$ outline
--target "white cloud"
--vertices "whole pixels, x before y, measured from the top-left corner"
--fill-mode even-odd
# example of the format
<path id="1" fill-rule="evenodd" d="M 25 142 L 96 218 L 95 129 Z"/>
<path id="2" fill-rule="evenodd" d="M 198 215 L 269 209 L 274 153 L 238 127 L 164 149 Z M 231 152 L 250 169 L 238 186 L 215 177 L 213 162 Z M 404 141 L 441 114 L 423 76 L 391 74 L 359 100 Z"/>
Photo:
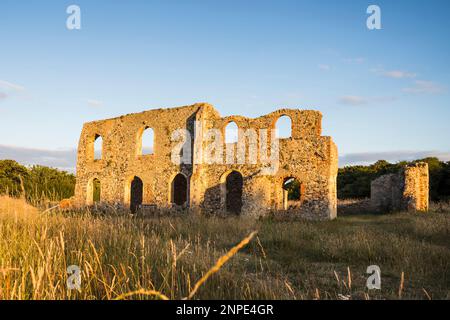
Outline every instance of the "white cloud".
<path id="1" fill-rule="evenodd" d="M 366 104 L 369 102 L 364 98 L 359 96 L 347 95 L 349 96 L 344 96 L 339 98 L 339 103 L 347 105 L 357 106 Z"/>
<path id="2" fill-rule="evenodd" d="M 90 99 L 88 99 L 87 102 L 89 106 L 95 107 L 99 107 L 103 106 L 103 102 L 98 100 Z"/>
<path id="3" fill-rule="evenodd" d="M 355 64 L 361 64 L 365 62 L 366 60 L 366 59 L 362 57 L 359 57 L 355 58 L 350 58 L 344 59 L 345 62 Z"/>
<path id="4" fill-rule="evenodd" d="M 382 75 L 386 77 L 397 79 L 410 78 L 415 78 L 417 74 L 413 73 L 404 71 L 396 70 L 392 70 L 394 71 L 386 71 L 382 72 Z"/>
<path id="5" fill-rule="evenodd" d="M 383 97 L 374 97 L 370 99 L 370 103 L 382 103 L 391 102 L 397 100 L 397 97 L 393 96 L 385 96 Z"/>
<path id="6" fill-rule="evenodd" d="M 339 104 L 354 106 L 359 106 L 379 103 L 377 104 L 395 101 L 397 98 L 392 96 L 376 97 L 365 97 L 353 95 L 346 95 L 348 96 L 343 96 L 338 99 Z"/>
<path id="7" fill-rule="evenodd" d="M 26 148 L 11 146 L 0 145 L 0 160 L 7 159 L 15 160 L 20 163 L 26 165 L 33 165 L 37 164 L 46 166 L 53 167 L 72 172 L 75 172 L 76 161 L 77 153 L 75 149 L 67 150 L 46 150 L 42 149 Z"/>
<path id="8" fill-rule="evenodd" d="M 5 90 L 18 91 L 24 91 L 25 89 L 24 87 L 17 84 L 12 83 L 4 80 L 0 80 L 0 88 L 7 89 Z"/>
<path id="9" fill-rule="evenodd" d="M 328 65 L 324 64 L 319 64 L 318 67 L 319 69 L 324 71 L 328 71 L 332 68 Z"/>
<path id="10" fill-rule="evenodd" d="M 414 78 L 418 75 L 416 73 L 408 72 L 409 71 L 395 70 L 385 70 L 381 68 L 374 68 L 370 70 L 370 71 L 378 75 L 390 78 L 397 79 L 409 79 Z"/>
<path id="11" fill-rule="evenodd" d="M 441 93 L 445 91 L 445 88 L 441 85 L 438 84 L 431 81 L 416 80 L 414 83 L 414 86 L 406 88 L 403 89 L 403 91 L 408 93 L 423 94 L 436 94 Z"/>
<path id="12" fill-rule="evenodd" d="M 352 153 L 341 155 L 339 158 L 339 164 L 341 167 L 347 165 L 367 165 L 372 164 L 379 160 L 385 160 L 393 163 L 401 161 L 409 161 L 421 159 L 428 157 L 436 157 L 442 161 L 450 161 L 450 152 L 432 151 L 422 151 L 401 150 L 397 151 L 377 152 L 372 152 Z"/>
<path id="13" fill-rule="evenodd" d="M 12 83 L 4 80 L 0 80 L 0 89 L 2 89 L 2 92 L 0 92 L 0 101 L 6 99 L 15 93 L 20 93 L 26 90 L 25 89 L 24 87 L 17 84 Z"/>

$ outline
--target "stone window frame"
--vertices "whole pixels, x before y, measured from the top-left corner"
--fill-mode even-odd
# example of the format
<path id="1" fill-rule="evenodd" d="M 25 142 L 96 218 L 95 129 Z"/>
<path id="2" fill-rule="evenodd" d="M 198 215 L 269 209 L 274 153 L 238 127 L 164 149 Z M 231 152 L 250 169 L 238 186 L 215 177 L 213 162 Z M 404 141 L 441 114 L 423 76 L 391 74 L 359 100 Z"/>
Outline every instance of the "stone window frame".
<path id="1" fill-rule="evenodd" d="M 272 132 L 277 132 L 275 131 L 277 128 L 277 123 L 280 118 L 284 117 L 288 117 L 290 121 L 291 126 L 290 129 L 290 135 L 289 137 L 279 138 L 279 140 L 292 140 L 294 136 L 294 123 L 292 115 L 291 115 L 287 113 L 280 113 L 274 117 L 271 123 L 271 127 L 270 128 Z"/>
<path id="2" fill-rule="evenodd" d="M 299 182 L 300 186 L 300 198 L 301 199 L 292 201 L 295 202 L 300 208 L 305 201 L 306 184 L 300 177 L 294 174 L 285 174 L 279 179 L 278 180 L 277 184 L 277 188 L 281 188 L 281 198 L 279 201 L 279 203 L 281 210 L 290 210 L 285 208 L 284 198 L 284 194 L 285 190 L 283 187 L 284 184 L 287 179 L 293 178 Z"/>
<path id="3" fill-rule="evenodd" d="M 168 204 L 170 207 L 174 205 L 173 198 L 173 184 L 175 177 L 179 174 L 183 175 L 186 180 L 187 185 L 186 188 L 186 201 L 183 207 L 185 207 L 189 208 L 190 206 L 190 193 L 191 179 L 191 175 L 187 175 L 187 174 L 181 171 L 176 171 L 178 172 L 173 173 L 168 180 Z"/>
<path id="4" fill-rule="evenodd" d="M 144 175 L 133 174 L 132 175 L 128 175 L 126 179 L 124 181 L 125 185 L 124 186 L 123 200 L 123 204 L 128 207 L 130 206 L 131 202 L 131 184 L 134 178 L 136 177 L 140 179 L 142 181 L 143 185 L 143 203 L 145 203 L 145 195 L 146 181 L 143 176 Z"/>
<path id="5" fill-rule="evenodd" d="M 136 143 L 136 147 L 135 151 L 136 157 L 151 157 L 155 155 L 156 136 L 156 132 L 154 128 L 147 124 L 142 125 L 137 132 Z M 147 129 L 151 129 L 153 133 L 152 149 L 152 153 L 144 154 L 143 153 L 143 146 L 142 141 L 143 143 L 143 137 L 144 133 Z"/>
<path id="6" fill-rule="evenodd" d="M 98 132 L 95 132 L 95 133 L 88 136 L 86 151 L 87 149 L 86 160 L 89 162 L 96 162 L 94 163 L 102 162 L 105 158 L 105 149 L 104 147 L 105 143 L 105 139 L 103 134 Z M 101 137 L 102 141 L 100 151 L 100 157 L 98 158 L 95 157 L 95 143 L 99 137 L 100 139 Z"/>
<path id="7" fill-rule="evenodd" d="M 239 142 L 241 134 L 241 126 L 240 126 L 238 121 L 232 117 L 225 121 L 221 131 L 222 131 L 223 143 L 225 146 L 228 145 L 237 145 Z M 227 127 L 232 123 L 233 123 L 236 125 L 237 129 L 237 140 L 233 142 L 227 142 L 226 139 Z"/>
<path id="8" fill-rule="evenodd" d="M 226 185 L 227 177 L 233 172 L 237 172 L 241 175 L 243 180 L 242 191 L 242 205 L 244 208 L 245 200 L 244 202 L 245 186 L 245 176 L 242 172 L 242 171 L 236 168 L 232 168 L 227 170 L 221 174 L 219 182 L 220 182 L 220 207 L 223 212 L 226 212 L 226 196 L 227 190 Z"/>
<path id="9" fill-rule="evenodd" d="M 95 180 L 99 181 L 100 185 L 100 197 L 99 202 L 103 201 L 102 200 L 102 183 L 100 178 L 96 175 L 89 179 L 86 185 L 86 204 L 89 205 L 93 205 L 95 204 L 94 197 L 94 185 L 93 185 Z"/>

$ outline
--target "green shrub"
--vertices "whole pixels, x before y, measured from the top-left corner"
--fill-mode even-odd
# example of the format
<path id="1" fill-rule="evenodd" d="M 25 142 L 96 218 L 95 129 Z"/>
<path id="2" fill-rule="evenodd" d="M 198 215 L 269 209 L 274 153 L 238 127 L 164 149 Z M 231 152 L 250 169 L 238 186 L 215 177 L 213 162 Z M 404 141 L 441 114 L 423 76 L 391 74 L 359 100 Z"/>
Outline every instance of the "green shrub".
<path id="1" fill-rule="evenodd" d="M 23 195 L 31 202 L 37 202 L 44 199 L 47 200 L 58 201 L 65 198 L 69 198 L 74 195 L 75 183 L 75 175 L 53 168 L 36 165 L 28 168 L 20 164 L 13 160 L 0 160 L 0 194 L 6 194 L 17 197 Z"/>

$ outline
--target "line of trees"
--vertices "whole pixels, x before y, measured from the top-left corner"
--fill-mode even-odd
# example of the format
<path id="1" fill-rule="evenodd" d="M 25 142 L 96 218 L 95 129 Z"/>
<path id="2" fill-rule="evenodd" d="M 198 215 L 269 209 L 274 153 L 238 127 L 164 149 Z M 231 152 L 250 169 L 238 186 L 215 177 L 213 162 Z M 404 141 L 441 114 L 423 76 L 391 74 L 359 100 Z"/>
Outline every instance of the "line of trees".
<path id="1" fill-rule="evenodd" d="M 432 201 L 446 200 L 450 199 L 450 162 L 443 162 L 434 157 L 427 158 L 409 162 L 404 161 L 393 164 L 383 160 L 378 161 L 372 165 L 366 166 L 359 165 L 353 166 L 348 166 L 339 169 L 337 181 L 338 187 L 338 199 L 357 198 L 366 198 L 370 197 L 370 187 L 371 181 L 382 175 L 390 173 L 397 173 L 406 164 L 420 162 L 426 162 L 429 166 L 430 188 L 430 197 Z"/>
<path id="2" fill-rule="evenodd" d="M 7 194 L 15 197 L 25 195 L 28 201 L 35 202 L 42 200 L 58 201 L 65 198 L 69 198 L 74 195 L 75 183 L 75 175 L 53 168 L 38 165 L 26 167 L 13 160 L 0 160 L 0 194 Z"/>
<path id="3" fill-rule="evenodd" d="M 58 201 L 65 198 L 69 198 L 74 195 L 75 183 L 75 175 L 70 173 L 53 168 L 38 165 L 26 167 L 13 160 L 0 160 L 0 194 L 8 194 L 12 196 L 22 196 L 24 191 L 27 200 L 35 202 L 41 200 L 45 200 Z M 337 180 L 338 187 L 338 199 L 355 198 L 366 198 L 370 197 L 370 187 L 371 181 L 382 175 L 389 173 L 396 173 L 406 164 L 422 161 L 427 162 L 429 166 L 430 182 L 430 197 L 432 201 L 446 200 L 450 200 L 450 162 L 443 162 L 436 158 L 432 157 L 410 162 L 405 161 L 393 164 L 383 160 L 378 161 L 372 165 L 366 166 L 359 165 L 353 166 L 348 166 L 339 169 Z"/>

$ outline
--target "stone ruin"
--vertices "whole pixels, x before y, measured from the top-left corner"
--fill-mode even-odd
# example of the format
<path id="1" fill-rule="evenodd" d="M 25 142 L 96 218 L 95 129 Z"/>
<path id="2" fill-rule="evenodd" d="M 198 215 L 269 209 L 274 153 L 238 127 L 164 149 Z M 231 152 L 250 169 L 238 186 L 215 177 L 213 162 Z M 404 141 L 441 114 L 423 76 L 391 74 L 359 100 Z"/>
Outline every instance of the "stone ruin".
<path id="1" fill-rule="evenodd" d="M 420 162 L 406 166 L 396 174 L 386 174 L 372 181 L 371 186 L 371 191 L 370 206 L 372 211 L 379 212 L 406 211 L 420 211 L 424 212 L 428 211 L 429 203 L 429 172 L 427 163 Z"/>
<path id="2" fill-rule="evenodd" d="M 245 216 L 262 216 L 272 213 L 286 212 L 302 217 L 314 219 L 332 219 L 336 217 L 337 205 L 336 179 L 338 168 L 338 150 L 331 137 L 321 135 L 322 115 L 319 111 L 291 109 L 282 109 L 258 118 L 235 116 L 222 117 L 212 105 L 201 103 L 177 108 L 151 110 L 110 119 L 85 123 L 79 140 L 77 166 L 77 178 L 74 202 L 78 205 L 91 205 L 95 202 L 123 206 L 134 212 L 147 208 L 168 209 L 180 209 L 184 211 L 208 214 L 239 214 Z M 282 115 L 291 119 L 291 135 L 287 138 L 273 139 L 277 121 Z M 216 132 L 226 137 L 226 127 L 232 121 L 238 126 L 237 141 L 228 143 L 217 138 Z M 150 154 L 145 154 L 142 141 L 144 133 L 150 130 L 154 133 Z M 100 137 L 102 142 L 101 155 L 97 156 L 94 151 L 94 145 Z M 211 161 L 211 145 L 215 146 L 214 161 Z M 275 161 L 267 161 L 276 151 L 278 156 Z"/>

